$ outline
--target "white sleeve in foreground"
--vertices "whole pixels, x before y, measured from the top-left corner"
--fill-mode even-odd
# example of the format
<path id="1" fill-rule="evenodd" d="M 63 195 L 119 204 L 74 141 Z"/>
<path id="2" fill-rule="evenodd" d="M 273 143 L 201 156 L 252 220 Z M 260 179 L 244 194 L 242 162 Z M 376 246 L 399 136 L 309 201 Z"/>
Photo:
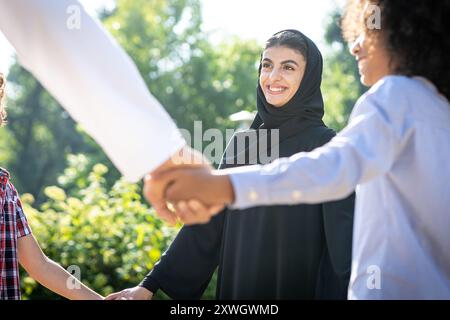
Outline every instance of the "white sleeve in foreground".
<path id="1" fill-rule="evenodd" d="M 401 140 L 396 129 L 396 121 L 391 118 L 374 103 L 367 99 L 359 107 L 356 113 L 347 127 L 327 144 L 308 153 L 299 153 L 289 158 L 282 158 L 269 165 L 245 167 L 228 170 L 235 193 L 235 202 L 231 208 L 242 209 L 253 206 L 310 203 L 317 203 L 334 200 L 341 199 L 353 192 L 357 185 L 368 181 L 388 171 L 391 167 L 400 149 Z"/>
<path id="2" fill-rule="evenodd" d="M 185 142 L 173 121 L 159 103 L 149 92 L 135 65 L 126 53 L 105 30 L 98 21 L 89 16 L 77 0 L 59 0 L 55 1 L 41 0 L 0 0 L 0 29 L 15 48 L 20 63 L 33 74 L 70 114 L 99 144 L 124 176 L 131 181 L 135 181 L 154 169 L 183 146 Z M 79 13 L 79 29 L 76 24 L 72 25 L 70 18 Z"/>

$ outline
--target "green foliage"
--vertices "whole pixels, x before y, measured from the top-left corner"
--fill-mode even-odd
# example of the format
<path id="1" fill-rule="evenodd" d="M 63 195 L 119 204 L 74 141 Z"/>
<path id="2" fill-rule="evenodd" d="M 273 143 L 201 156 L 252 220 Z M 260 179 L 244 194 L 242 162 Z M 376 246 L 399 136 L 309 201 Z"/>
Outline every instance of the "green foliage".
<path id="1" fill-rule="evenodd" d="M 355 103 L 358 97 L 363 93 L 365 89 L 361 84 L 359 80 L 359 75 L 356 62 L 349 52 L 348 46 L 342 37 L 341 30 L 339 26 L 341 15 L 340 11 L 336 11 L 331 14 L 330 21 L 326 28 L 325 39 L 331 51 L 326 55 L 325 63 L 322 87 L 325 105 L 325 115 L 324 119 L 325 123 L 337 131 L 339 131 L 347 124 L 348 118 Z"/>
<path id="2" fill-rule="evenodd" d="M 228 121 L 228 115 L 246 109 L 254 110 L 256 105 L 255 91 L 257 80 L 257 71 L 256 67 L 261 49 L 255 41 L 243 41 L 237 38 L 232 38 L 214 47 L 210 42 L 207 34 L 203 33 L 200 28 L 201 21 L 200 4 L 198 0 L 139 1 L 121 0 L 117 2 L 117 9 L 105 19 L 105 24 L 133 59 L 151 91 L 165 107 L 180 127 L 192 132 L 194 120 L 202 120 L 204 129 L 211 128 L 233 128 L 234 124 Z"/>
<path id="3" fill-rule="evenodd" d="M 86 186 L 80 189 L 77 195 L 69 196 L 61 187 L 51 186 L 44 189 L 47 199 L 38 210 L 32 207 L 33 197 L 28 194 L 22 196 L 25 211 L 34 234 L 46 255 L 66 268 L 75 265 L 81 269 L 81 281 L 103 295 L 129 287 L 137 285 L 158 260 L 178 230 L 168 227 L 161 222 L 141 199 L 139 186 L 118 180 L 110 190 L 106 190 L 104 176 L 108 170 L 106 166 L 97 163 L 88 173 Z M 58 297 L 34 281 L 23 273 L 21 282 L 24 299 L 42 299 L 54 298 Z"/>
<path id="4" fill-rule="evenodd" d="M 11 147 L 15 145 L 15 142 L 9 130 L 6 129 L 6 127 L 0 127 L 0 162 L 1 166 L 7 166 L 4 164 L 10 163 L 14 161 L 14 153 L 12 149 L 11 151 Z"/>
<path id="5" fill-rule="evenodd" d="M 0 129 L 0 165 L 8 168 L 19 191 L 32 193 L 21 197 L 34 233 L 47 255 L 64 266 L 76 265 L 80 267 L 82 281 L 103 295 L 138 284 L 169 245 L 177 230 L 166 226 L 156 218 L 140 196 L 141 186 L 127 183 L 119 179 L 119 174 L 100 148 L 68 115 L 31 75 L 15 63 L 11 68 L 8 79 L 9 111 L 9 125 Z M 210 42 L 209 35 L 201 31 L 200 0 L 118 0 L 116 8 L 111 12 L 103 12 L 102 18 L 105 25 L 133 59 L 150 90 L 165 107 L 180 127 L 192 131 L 194 120 L 202 120 L 204 130 L 212 127 L 222 129 L 235 127 L 227 118 L 231 114 L 243 110 L 256 110 L 257 63 L 262 48 L 254 41 L 246 41 L 233 37 L 215 45 Z M 326 107 L 325 122 L 336 130 L 344 128 L 354 103 L 364 90 L 360 83 L 355 61 L 348 52 L 348 48 L 341 36 L 338 24 L 340 17 L 339 12 L 334 12 L 326 33 L 326 40 L 331 48 L 325 59 L 322 90 Z M 24 274 L 21 279 L 24 298 L 44 299 L 57 297 Z M 215 275 L 202 298 L 214 298 L 216 279 Z M 161 292 L 158 298 L 165 298 Z"/>
<path id="6" fill-rule="evenodd" d="M 66 154 L 82 152 L 90 155 L 92 159 L 102 162 L 114 168 L 101 150 L 74 122 L 60 106 L 28 72 L 16 63 L 12 65 L 8 78 L 7 88 L 8 98 L 8 125 L 2 129 L 2 140 L 0 147 L 2 166 L 7 167 L 13 174 L 13 181 L 19 191 L 32 193 L 39 205 L 44 200 L 43 188 L 47 185 L 56 183 L 56 178 L 66 166 Z M 116 170 L 112 169 L 110 175 L 117 179 L 118 175 Z"/>
<path id="7" fill-rule="evenodd" d="M 343 72 L 338 63 L 331 63 L 324 70 L 322 90 L 325 104 L 325 110 L 324 121 L 327 125 L 336 130 L 339 131 L 347 124 L 349 116 L 354 104 L 358 98 L 360 94 L 357 88 L 357 80 L 353 74 L 348 74 Z"/>
<path id="8" fill-rule="evenodd" d="M 228 119 L 229 115 L 242 109 L 255 109 L 256 65 L 260 49 L 256 43 L 233 38 L 215 47 L 209 41 L 208 36 L 200 28 L 202 20 L 199 0 L 118 0 L 115 11 L 102 13 L 105 25 L 133 59 L 151 91 L 166 108 L 180 127 L 193 131 L 193 120 L 203 120 L 203 129 L 214 128 L 222 129 L 235 127 Z M 10 68 L 7 91 L 9 98 L 9 124 L 1 135 L 8 138 L 0 143 L 1 164 L 14 173 L 14 182 L 19 190 L 30 193 L 35 197 L 37 204 L 41 204 L 45 197 L 43 193 L 44 186 L 56 184 L 58 176 L 67 165 L 67 155 L 81 153 L 88 155 L 91 162 L 102 163 L 111 168 L 106 178 L 108 188 L 118 179 L 120 175 L 98 145 L 89 137 L 82 130 L 32 76 L 16 63 Z"/>

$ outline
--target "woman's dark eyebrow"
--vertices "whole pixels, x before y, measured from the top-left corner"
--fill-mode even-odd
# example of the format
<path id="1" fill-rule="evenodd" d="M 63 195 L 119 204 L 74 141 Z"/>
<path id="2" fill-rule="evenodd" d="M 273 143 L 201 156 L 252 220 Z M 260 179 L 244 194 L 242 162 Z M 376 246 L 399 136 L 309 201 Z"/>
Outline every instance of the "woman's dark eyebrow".
<path id="1" fill-rule="evenodd" d="M 280 63 L 283 65 L 286 64 L 291 63 L 297 66 L 298 67 L 299 67 L 298 63 L 293 60 L 286 60 Z M 272 60 L 268 58 L 265 58 L 261 61 L 266 61 L 272 63 L 274 62 Z"/>
<path id="2" fill-rule="evenodd" d="M 299 67 L 298 63 L 293 60 L 288 60 L 284 61 L 280 64 L 285 64 L 290 63 L 294 64 L 298 67 Z"/>

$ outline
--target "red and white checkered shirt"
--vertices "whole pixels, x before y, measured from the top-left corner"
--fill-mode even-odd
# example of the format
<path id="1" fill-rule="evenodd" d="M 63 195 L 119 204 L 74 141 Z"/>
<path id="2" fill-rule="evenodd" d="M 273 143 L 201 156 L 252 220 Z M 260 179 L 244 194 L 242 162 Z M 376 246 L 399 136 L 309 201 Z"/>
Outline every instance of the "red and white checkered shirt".
<path id="1" fill-rule="evenodd" d="M 7 300 L 17 300 L 21 298 L 20 291 L 19 266 L 18 259 L 18 238 L 31 234 L 31 229 L 28 224 L 24 213 L 21 204 L 18 194 L 14 187 L 9 181 L 9 173 L 0 167 L 0 299 Z"/>

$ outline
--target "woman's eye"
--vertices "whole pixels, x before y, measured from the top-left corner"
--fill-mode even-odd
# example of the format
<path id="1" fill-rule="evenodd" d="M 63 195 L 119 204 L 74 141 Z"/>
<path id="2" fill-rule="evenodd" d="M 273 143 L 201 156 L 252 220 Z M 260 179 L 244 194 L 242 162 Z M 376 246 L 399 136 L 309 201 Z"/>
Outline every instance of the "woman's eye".
<path id="1" fill-rule="evenodd" d="M 286 70 L 293 71 L 295 70 L 294 67 L 288 65 L 284 66 L 285 71 Z"/>
<path id="2" fill-rule="evenodd" d="M 272 66 L 268 63 L 262 63 L 262 66 L 264 69 L 269 68 Z"/>

